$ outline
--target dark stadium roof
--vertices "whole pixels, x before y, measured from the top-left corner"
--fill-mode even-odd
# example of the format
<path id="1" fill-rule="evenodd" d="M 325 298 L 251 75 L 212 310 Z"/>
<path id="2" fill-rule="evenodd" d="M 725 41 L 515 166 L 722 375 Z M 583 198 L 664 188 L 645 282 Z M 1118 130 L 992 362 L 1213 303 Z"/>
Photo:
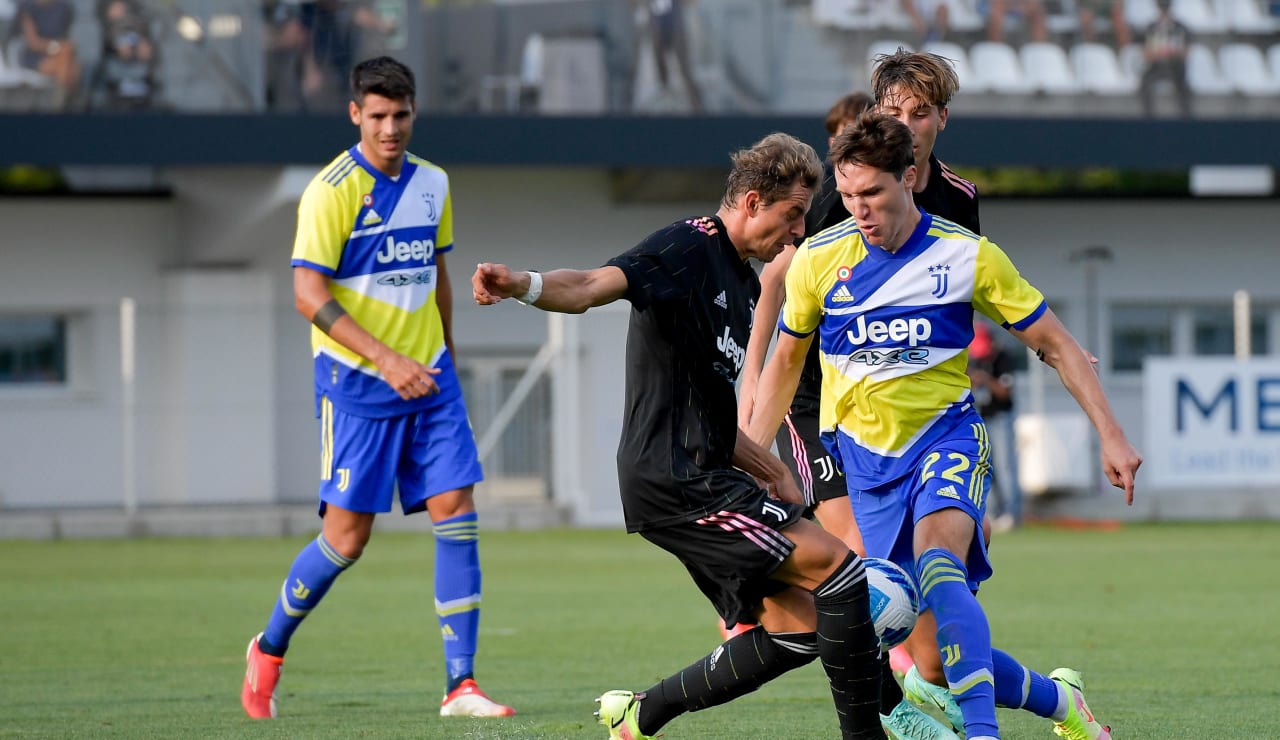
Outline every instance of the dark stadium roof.
<path id="1" fill-rule="evenodd" d="M 443 165 L 712 167 L 725 165 L 727 153 L 776 130 L 792 132 L 825 152 L 825 133 L 814 116 L 726 117 L 551 117 L 458 115 L 421 117 L 417 123 L 413 150 Z M 310 163 L 354 142 L 357 133 L 345 116 L 148 114 L 125 115 L 0 115 L 0 165 L 229 165 Z M 1173 120 L 1049 118 L 979 118 L 964 116 L 948 122 L 945 146 L 947 162 L 968 166 L 1121 167 L 1135 169 L 1170 169 L 1199 164 L 1280 166 L 1280 146 L 1275 146 L 1276 122 L 1264 119 L 1246 120 L 1201 119 Z"/>

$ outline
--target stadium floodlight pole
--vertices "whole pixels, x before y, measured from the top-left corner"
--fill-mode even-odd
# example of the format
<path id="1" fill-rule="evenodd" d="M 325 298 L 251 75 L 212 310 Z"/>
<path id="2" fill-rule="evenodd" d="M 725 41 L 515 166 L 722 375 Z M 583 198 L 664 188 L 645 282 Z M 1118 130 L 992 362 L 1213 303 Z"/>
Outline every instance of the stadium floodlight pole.
<path id="1" fill-rule="evenodd" d="M 1101 351 L 1100 336 L 1100 310 L 1098 290 L 1098 275 L 1101 264 L 1114 260 L 1114 254 L 1109 247 L 1100 245 L 1090 245 L 1074 251 L 1068 256 L 1071 262 L 1084 264 L 1085 314 L 1086 318 L 1085 335 L 1085 346 L 1091 352 L 1097 353 Z M 1099 495 L 1105 490 L 1107 483 L 1102 471 L 1100 439 L 1093 433 L 1090 437 L 1090 459 L 1092 463 L 1091 488 L 1090 495 Z"/>
<path id="2" fill-rule="evenodd" d="M 138 505 L 135 463 L 135 450 L 136 330 L 136 302 L 131 296 L 120 299 L 120 336 L 121 386 L 121 452 L 123 501 L 125 512 L 131 520 L 136 513 Z"/>

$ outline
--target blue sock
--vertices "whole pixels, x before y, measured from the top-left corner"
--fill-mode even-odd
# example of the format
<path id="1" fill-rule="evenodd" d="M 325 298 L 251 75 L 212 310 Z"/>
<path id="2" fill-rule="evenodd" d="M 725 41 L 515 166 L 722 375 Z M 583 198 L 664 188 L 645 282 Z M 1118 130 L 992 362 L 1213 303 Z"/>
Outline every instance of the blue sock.
<path id="1" fill-rule="evenodd" d="M 481 574 L 478 551 L 478 516 L 472 512 L 434 523 L 434 532 L 436 540 L 435 575 L 435 604 L 442 635 L 447 678 L 446 691 L 451 691 L 466 678 L 472 677 L 477 641 L 480 610 Z"/>
<path id="2" fill-rule="evenodd" d="M 1009 654 L 994 648 L 992 652 L 995 680 L 995 696 L 997 705 L 1008 708 L 1025 709 L 1041 717 L 1063 719 L 1054 716 L 1058 711 L 1060 697 L 1059 688 L 1052 679 L 1027 669 Z"/>
<path id="3" fill-rule="evenodd" d="M 356 560 L 339 554 L 324 538 L 323 533 L 301 550 L 292 565 L 259 645 L 260 649 L 269 654 L 283 656 L 288 647 L 291 637 L 306 616 L 321 600 L 338 576 Z"/>
<path id="4" fill-rule="evenodd" d="M 965 732 L 968 737 L 988 736 L 998 738 L 999 734 L 995 713 L 995 691 L 989 626 L 983 610 L 968 587 L 966 567 L 953 555 L 944 549 L 934 548 L 926 551 L 916 560 L 923 602 L 933 611 L 937 622 L 937 636 L 943 660 L 943 667 L 948 683 L 965 719 Z"/>

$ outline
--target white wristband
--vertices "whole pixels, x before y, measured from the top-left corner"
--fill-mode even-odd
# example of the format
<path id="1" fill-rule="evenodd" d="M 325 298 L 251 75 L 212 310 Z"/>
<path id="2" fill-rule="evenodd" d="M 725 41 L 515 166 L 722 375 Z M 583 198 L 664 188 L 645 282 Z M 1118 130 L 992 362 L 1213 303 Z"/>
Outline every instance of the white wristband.
<path id="1" fill-rule="evenodd" d="M 515 296 L 516 300 L 526 305 L 532 305 L 538 300 L 542 293 L 543 287 L 543 279 L 540 273 L 536 271 L 529 271 L 530 283 L 528 290 L 523 294 L 519 296 Z"/>

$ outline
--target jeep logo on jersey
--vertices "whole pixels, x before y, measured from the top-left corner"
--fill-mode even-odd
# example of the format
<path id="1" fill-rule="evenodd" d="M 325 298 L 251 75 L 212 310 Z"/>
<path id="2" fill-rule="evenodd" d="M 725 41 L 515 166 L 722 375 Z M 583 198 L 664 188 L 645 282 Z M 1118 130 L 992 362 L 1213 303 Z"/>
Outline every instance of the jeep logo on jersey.
<path id="1" fill-rule="evenodd" d="M 433 239 L 396 242 L 393 236 L 388 235 L 385 244 L 376 254 L 377 261 L 383 264 L 410 261 L 424 262 L 430 260 L 434 253 L 435 245 Z"/>
<path id="2" fill-rule="evenodd" d="M 379 278 L 376 282 L 381 285 L 385 285 L 395 287 L 401 287 L 418 284 L 419 285 L 430 285 L 432 281 L 433 270 L 429 268 L 416 273 L 407 272 L 386 274 Z"/>
<path id="3" fill-rule="evenodd" d="M 736 371 L 740 371 L 745 361 L 745 348 L 738 345 L 734 339 L 730 336 L 730 328 L 726 325 L 723 335 L 717 338 L 716 346 L 732 362 Z"/>
<path id="4" fill-rule="evenodd" d="M 862 345 L 868 342 L 881 343 L 888 341 L 899 342 L 907 342 L 912 348 L 931 337 L 932 329 L 931 321 L 924 318 L 897 318 L 887 322 L 878 320 L 867 323 L 864 315 L 860 315 L 856 318 L 854 330 L 847 330 L 848 341 L 855 345 Z"/>

